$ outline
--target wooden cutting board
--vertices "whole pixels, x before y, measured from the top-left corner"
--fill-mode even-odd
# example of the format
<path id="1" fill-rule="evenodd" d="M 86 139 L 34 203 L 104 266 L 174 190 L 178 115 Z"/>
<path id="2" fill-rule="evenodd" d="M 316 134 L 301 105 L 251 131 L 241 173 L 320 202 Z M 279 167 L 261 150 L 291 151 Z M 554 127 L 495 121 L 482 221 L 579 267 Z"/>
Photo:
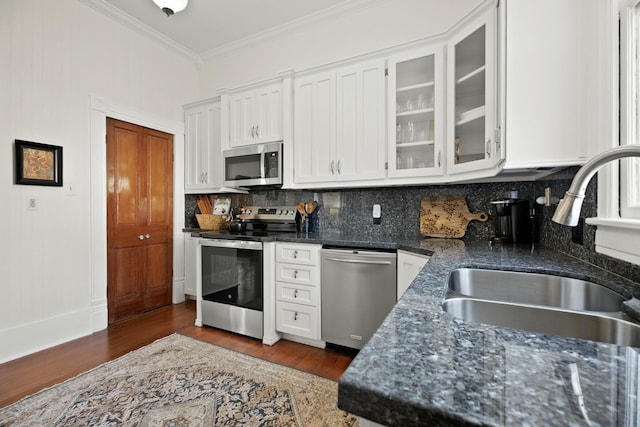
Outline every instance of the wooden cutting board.
<path id="1" fill-rule="evenodd" d="M 449 238 L 460 238 L 464 236 L 468 223 L 472 220 L 477 220 L 483 222 L 487 221 L 488 215 L 484 212 L 470 213 L 464 197 L 434 197 L 422 199 L 420 213 L 420 233 L 428 237 Z"/>

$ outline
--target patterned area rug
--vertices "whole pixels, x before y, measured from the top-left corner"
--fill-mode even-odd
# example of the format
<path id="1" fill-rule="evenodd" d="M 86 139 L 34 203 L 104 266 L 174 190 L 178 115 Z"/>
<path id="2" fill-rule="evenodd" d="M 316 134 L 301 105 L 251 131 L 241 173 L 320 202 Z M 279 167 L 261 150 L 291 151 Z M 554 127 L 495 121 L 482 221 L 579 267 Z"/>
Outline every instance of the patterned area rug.
<path id="1" fill-rule="evenodd" d="M 0 410 L 0 426 L 180 426 L 358 426 L 357 418 L 337 408 L 337 382 L 239 353 L 211 344 L 180 335 L 174 334 L 52 387 L 36 393 Z"/>

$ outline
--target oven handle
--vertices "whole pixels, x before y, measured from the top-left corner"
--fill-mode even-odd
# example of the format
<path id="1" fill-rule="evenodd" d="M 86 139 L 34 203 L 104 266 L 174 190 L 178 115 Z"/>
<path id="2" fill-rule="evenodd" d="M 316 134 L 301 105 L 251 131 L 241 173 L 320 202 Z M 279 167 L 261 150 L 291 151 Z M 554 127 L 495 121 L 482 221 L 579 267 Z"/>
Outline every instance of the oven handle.
<path id="1" fill-rule="evenodd" d="M 262 242 L 254 241 L 236 240 L 216 239 L 200 239 L 199 242 L 200 246 L 215 247 L 234 249 L 255 250 L 263 250 Z"/>

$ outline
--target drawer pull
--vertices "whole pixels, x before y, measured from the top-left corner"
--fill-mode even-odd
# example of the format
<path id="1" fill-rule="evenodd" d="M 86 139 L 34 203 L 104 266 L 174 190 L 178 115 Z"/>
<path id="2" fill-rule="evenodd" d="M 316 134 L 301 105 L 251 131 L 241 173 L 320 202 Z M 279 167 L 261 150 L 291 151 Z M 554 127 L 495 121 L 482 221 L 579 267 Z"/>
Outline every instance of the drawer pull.
<path id="1" fill-rule="evenodd" d="M 297 250 L 294 250 L 293 257 L 295 259 L 297 258 L 298 252 Z"/>
<path id="2" fill-rule="evenodd" d="M 296 312 L 294 312 L 294 321 L 297 321 L 298 315 L 298 313 Z"/>
<path id="3" fill-rule="evenodd" d="M 296 290 L 298 289 L 294 290 L 294 298 L 297 298 L 298 294 L 298 290 Z"/>
<path id="4" fill-rule="evenodd" d="M 299 278 L 297 277 L 298 275 L 298 271 L 296 270 L 294 270 L 293 277 L 295 279 Z"/>

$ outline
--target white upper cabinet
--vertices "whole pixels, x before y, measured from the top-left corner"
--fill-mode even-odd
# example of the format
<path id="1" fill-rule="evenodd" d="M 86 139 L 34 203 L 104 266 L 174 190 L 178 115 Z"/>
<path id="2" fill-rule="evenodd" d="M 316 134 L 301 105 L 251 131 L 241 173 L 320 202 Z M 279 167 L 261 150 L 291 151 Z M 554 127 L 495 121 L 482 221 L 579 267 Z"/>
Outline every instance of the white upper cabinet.
<path id="1" fill-rule="evenodd" d="M 297 77 L 294 84 L 294 180 L 296 184 L 375 180 L 384 178 L 386 158 L 385 146 L 385 69 L 383 60 L 366 62 L 329 71 Z"/>
<path id="2" fill-rule="evenodd" d="M 496 23 L 497 15 L 495 7 L 489 9 L 462 27 L 452 35 L 447 44 L 448 53 L 447 58 L 447 173 L 452 174 L 470 172 L 485 169 L 495 168 L 502 160 L 498 128 L 496 120 L 497 101 L 496 88 Z"/>
<path id="3" fill-rule="evenodd" d="M 443 44 L 437 44 L 432 46 L 413 50 L 392 56 L 388 59 L 388 103 L 387 107 L 388 119 L 388 145 L 389 167 L 388 173 L 390 177 L 413 177 L 442 175 L 444 171 L 444 155 L 443 151 L 444 131 L 444 111 Z"/>
<path id="4" fill-rule="evenodd" d="M 190 105 L 185 107 L 185 193 L 200 193 L 217 191 L 222 185 L 221 127 L 221 105 L 219 99 Z"/>
<path id="5" fill-rule="evenodd" d="M 336 137 L 336 83 L 335 72 L 330 72 L 311 75 L 294 79 L 294 182 L 299 183 L 305 183 L 326 182 L 335 180 Z"/>
<path id="6" fill-rule="evenodd" d="M 609 102 L 601 90 L 607 85 L 603 76 L 608 48 L 605 44 L 608 37 L 598 35 L 607 26 L 602 23 L 607 19 L 606 2 L 598 0 L 538 0 L 534 1 L 509 0 L 502 2 L 502 18 L 507 22 L 503 63 L 506 68 L 505 119 L 506 168 L 553 167 L 584 163 L 587 158 L 599 151 L 598 146 L 611 138 L 600 126 L 608 117 L 600 108 Z"/>
<path id="7" fill-rule="evenodd" d="M 351 66 L 337 70 L 337 142 L 335 163 L 336 181 L 368 180 L 384 178 L 386 157 L 385 122 L 385 61 L 379 60 Z"/>
<path id="8" fill-rule="evenodd" d="M 229 94 L 229 146 L 234 147 L 259 143 L 278 141 L 283 139 L 283 90 L 282 81 L 255 87 L 250 89 L 237 91 Z"/>

